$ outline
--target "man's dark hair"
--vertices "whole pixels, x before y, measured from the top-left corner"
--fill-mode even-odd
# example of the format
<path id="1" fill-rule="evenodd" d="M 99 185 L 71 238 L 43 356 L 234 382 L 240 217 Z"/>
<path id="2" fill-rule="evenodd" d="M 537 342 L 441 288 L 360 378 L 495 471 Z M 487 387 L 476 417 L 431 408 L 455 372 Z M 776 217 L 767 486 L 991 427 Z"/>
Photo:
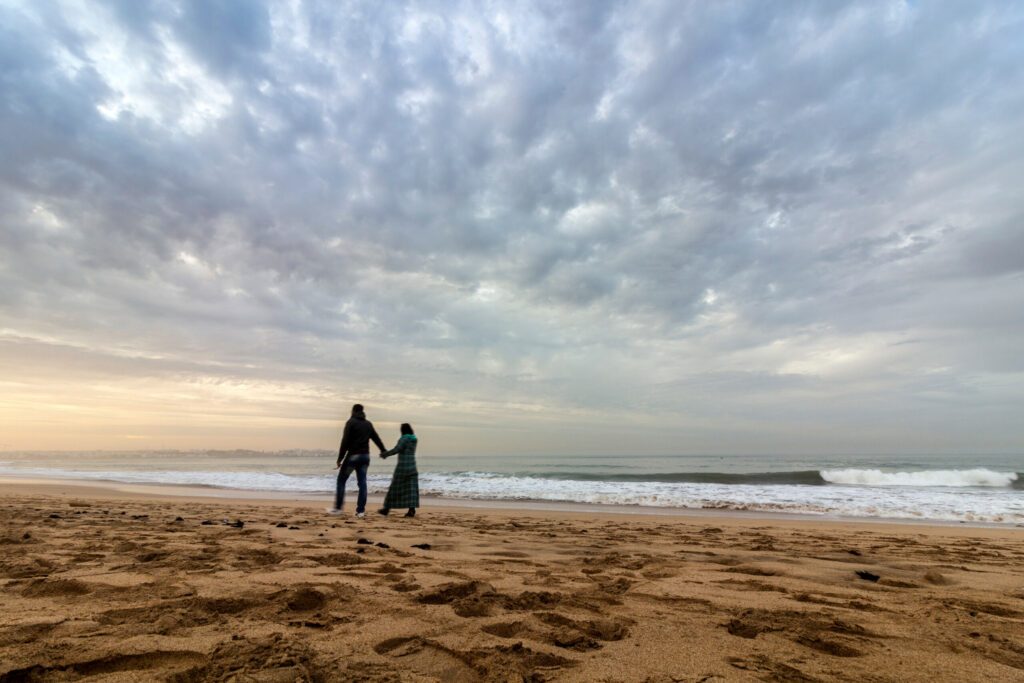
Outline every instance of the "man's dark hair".
<path id="1" fill-rule="evenodd" d="M 352 414 L 363 413 L 364 411 L 364 406 L 361 404 L 356 403 L 352 407 Z"/>
<path id="2" fill-rule="evenodd" d="M 400 431 L 402 435 L 413 435 L 414 433 L 412 426 L 408 423 L 402 423 L 400 427 Z"/>

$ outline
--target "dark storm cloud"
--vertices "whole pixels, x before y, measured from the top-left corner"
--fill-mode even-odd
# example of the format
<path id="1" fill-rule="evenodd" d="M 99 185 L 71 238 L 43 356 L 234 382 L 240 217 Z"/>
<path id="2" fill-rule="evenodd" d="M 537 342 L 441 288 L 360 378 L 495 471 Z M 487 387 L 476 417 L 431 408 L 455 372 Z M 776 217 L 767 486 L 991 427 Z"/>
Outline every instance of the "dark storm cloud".
<path id="1" fill-rule="evenodd" d="M 1024 11 L 1006 3 L 636 3 L 521 4 L 168 2 L 28 3 L 0 9 L 0 220 L 0 326 L 20 341 L 4 349 L 12 357 L 32 339 L 105 355 L 112 345 L 149 357 L 196 358 L 226 368 L 257 367 L 284 382 L 399 382 L 411 391 L 467 404 L 499 394 L 511 403 L 593 411 L 635 411 L 793 425 L 813 405 L 820 418 L 848 425 L 877 415 L 862 405 L 918 404 L 937 382 L 1000 402 L 1021 396 L 1003 387 L 1021 369 L 1011 350 L 1023 337 L 1024 271 L 1019 180 L 1024 170 Z M 1000 444 L 1021 433 L 1007 422 Z"/>

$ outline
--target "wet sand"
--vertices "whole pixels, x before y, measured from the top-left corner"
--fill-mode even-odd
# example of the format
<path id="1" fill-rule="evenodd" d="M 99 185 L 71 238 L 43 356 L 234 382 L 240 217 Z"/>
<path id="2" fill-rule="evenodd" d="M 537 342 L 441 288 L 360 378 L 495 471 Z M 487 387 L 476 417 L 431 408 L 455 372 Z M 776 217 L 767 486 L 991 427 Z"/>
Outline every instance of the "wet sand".
<path id="1" fill-rule="evenodd" d="M 326 501 L 244 500 L 184 496 L 165 490 L 0 482 L 0 681 L 504 681 L 1024 681 L 1024 529 L 690 516 L 679 517 L 552 510 L 425 508 L 416 519 L 329 517 L 322 513 Z"/>

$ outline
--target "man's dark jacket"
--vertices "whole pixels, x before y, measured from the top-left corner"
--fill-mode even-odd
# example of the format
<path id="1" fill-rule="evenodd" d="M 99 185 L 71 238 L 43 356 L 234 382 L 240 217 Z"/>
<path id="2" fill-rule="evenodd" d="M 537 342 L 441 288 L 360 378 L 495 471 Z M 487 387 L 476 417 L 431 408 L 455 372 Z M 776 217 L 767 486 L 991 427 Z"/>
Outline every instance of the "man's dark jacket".
<path id="1" fill-rule="evenodd" d="M 354 455 L 370 454 L 369 443 L 371 439 L 377 445 L 380 451 L 385 451 L 386 449 L 371 422 L 365 418 L 365 413 L 356 413 L 346 423 L 339 451 L 338 462 L 341 463 L 346 456 Z"/>

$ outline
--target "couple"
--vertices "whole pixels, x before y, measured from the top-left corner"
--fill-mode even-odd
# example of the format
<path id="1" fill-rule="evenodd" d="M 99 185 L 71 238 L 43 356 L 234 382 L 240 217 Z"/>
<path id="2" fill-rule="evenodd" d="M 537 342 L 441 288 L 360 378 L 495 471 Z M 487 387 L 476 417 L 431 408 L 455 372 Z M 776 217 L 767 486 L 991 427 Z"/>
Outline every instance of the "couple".
<path id="1" fill-rule="evenodd" d="M 367 420 L 362 404 L 355 404 L 352 408 L 352 415 L 345 425 L 336 466 L 339 470 L 334 507 L 328 510 L 329 514 L 342 514 L 345 485 L 353 471 L 357 474 L 358 492 L 356 517 L 364 518 L 367 495 L 366 473 L 370 463 L 369 444 L 371 440 L 378 446 L 382 458 L 397 454 L 399 459 L 382 508 L 378 512 L 383 515 L 389 514 L 391 508 L 409 508 L 406 517 L 414 517 L 416 509 L 419 505 L 418 474 L 415 458 L 417 438 L 408 422 L 401 425 L 401 436 L 396 446 L 387 451 L 371 422 Z"/>

